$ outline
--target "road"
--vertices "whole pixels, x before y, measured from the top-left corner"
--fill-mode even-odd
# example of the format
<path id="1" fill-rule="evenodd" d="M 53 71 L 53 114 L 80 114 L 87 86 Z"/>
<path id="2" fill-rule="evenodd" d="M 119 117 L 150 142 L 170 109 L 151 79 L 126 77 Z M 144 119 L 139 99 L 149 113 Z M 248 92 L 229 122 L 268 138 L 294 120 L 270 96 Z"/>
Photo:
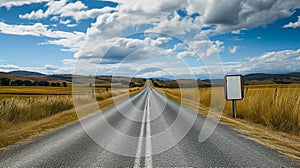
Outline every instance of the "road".
<path id="1" fill-rule="evenodd" d="M 148 86 L 138 94 L 114 105 L 102 112 L 65 127 L 57 131 L 38 138 L 32 142 L 0 155 L 0 167 L 297 167 L 296 163 L 286 158 L 277 152 L 255 142 L 245 138 L 236 131 L 220 123 L 212 134 L 205 142 L 198 142 L 199 135 L 205 119 L 203 116 L 166 98 L 151 88 L 148 82 Z M 169 129 L 176 120 L 181 121 L 175 127 Z M 165 130 L 165 136 L 159 137 Z M 179 115 L 179 108 L 184 112 Z M 128 139 L 124 135 L 135 138 Z M 189 129 L 184 135 L 180 134 Z M 104 123 L 109 123 L 109 127 Z M 176 143 L 176 139 L 181 140 Z M 195 120 L 194 124 L 191 120 Z"/>

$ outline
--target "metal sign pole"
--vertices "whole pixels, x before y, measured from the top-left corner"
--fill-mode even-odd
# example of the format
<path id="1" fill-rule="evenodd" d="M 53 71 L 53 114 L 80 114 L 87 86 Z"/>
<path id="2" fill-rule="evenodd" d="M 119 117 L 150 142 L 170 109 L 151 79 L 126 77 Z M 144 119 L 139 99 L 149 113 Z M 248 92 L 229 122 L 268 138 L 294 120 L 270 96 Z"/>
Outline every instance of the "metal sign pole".
<path id="1" fill-rule="evenodd" d="M 236 118 L 236 100 L 232 100 L 232 106 L 233 114 L 233 118 Z"/>

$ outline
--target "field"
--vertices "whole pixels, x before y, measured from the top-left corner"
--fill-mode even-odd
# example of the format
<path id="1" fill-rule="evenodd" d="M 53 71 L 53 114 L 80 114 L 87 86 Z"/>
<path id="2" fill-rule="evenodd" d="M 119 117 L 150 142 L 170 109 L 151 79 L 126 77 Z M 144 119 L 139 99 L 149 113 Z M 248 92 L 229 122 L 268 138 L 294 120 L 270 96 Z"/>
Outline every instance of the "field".
<path id="1" fill-rule="evenodd" d="M 267 127 L 277 130 L 289 133 L 296 135 L 300 135 L 300 85 L 261 85 L 253 86 L 249 85 L 244 88 L 245 97 L 243 100 L 237 101 L 237 117 L 251 122 L 260 124 Z M 224 115 L 229 117 L 232 116 L 231 105 L 231 101 L 225 101 L 224 94 L 224 90 L 221 86 L 220 88 L 200 88 L 199 91 L 200 100 L 199 102 L 202 106 L 211 107 L 216 111 L 222 111 Z M 162 89 L 166 93 L 178 97 L 182 95 L 182 99 L 186 99 L 190 101 L 198 101 L 195 93 L 195 89 L 181 89 L 181 91 L 178 89 Z M 215 95 L 214 101 L 211 103 L 212 95 Z M 225 105 L 224 110 L 222 105 Z"/>
<path id="2" fill-rule="evenodd" d="M 211 118 L 220 119 L 222 123 L 236 130 L 242 134 L 240 135 L 255 141 L 261 144 L 269 147 L 299 161 L 300 159 L 300 88 L 299 84 L 280 85 L 274 84 L 266 85 L 253 85 L 245 86 L 244 90 L 245 94 L 245 99 L 237 101 L 237 119 L 232 119 L 232 110 L 231 108 L 232 102 L 225 100 L 223 87 L 193 89 L 189 88 L 178 89 L 162 88 L 157 88 L 155 89 L 177 102 L 187 106 Z"/>
<path id="3" fill-rule="evenodd" d="M 8 149 L 7 147 L 46 133 L 78 120 L 78 117 L 74 109 L 74 104 L 73 99 L 76 98 L 85 105 L 86 113 L 83 115 L 88 115 L 95 112 L 94 109 L 90 108 L 89 103 L 97 101 L 100 108 L 100 104 L 102 109 L 114 103 L 111 97 L 118 97 L 120 100 L 125 98 L 129 95 L 139 92 L 143 88 L 139 87 L 132 88 L 118 87 L 110 88 L 110 86 L 101 84 L 93 89 L 90 87 L 81 87 L 85 89 L 72 95 L 72 86 L 64 87 L 54 87 L 32 86 L 0 86 L 0 152 Z"/>

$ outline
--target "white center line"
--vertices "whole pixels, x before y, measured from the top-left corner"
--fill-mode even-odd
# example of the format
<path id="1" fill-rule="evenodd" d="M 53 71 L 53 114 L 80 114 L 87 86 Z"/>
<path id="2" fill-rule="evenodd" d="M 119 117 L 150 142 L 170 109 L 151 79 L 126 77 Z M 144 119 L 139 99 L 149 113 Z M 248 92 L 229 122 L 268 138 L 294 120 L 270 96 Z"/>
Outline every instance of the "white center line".
<path id="1" fill-rule="evenodd" d="M 147 105 L 145 105 L 142 121 L 141 125 L 139 138 L 138 141 L 137 149 L 134 165 L 133 167 L 136 168 L 142 167 L 140 166 L 142 151 L 142 146 L 143 140 L 144 130 L 146 118 L 146 115 Z"/>
<path id="2" fill-rule="evenodd" d="M 151 137 L 151 129 L 150 120 L 151 122 L 150 115 L 150 95 L 148 92 L 147 112 L 147 117 L 146 134 L 146 151 L 145 155 L 146 153 L 145 160 L 145 167 L 148 168 L 152 168 L 152 154 Z"/>
<path id="3" fill-rule="evenodd" d="M 151 141 L 151 137 L 150 112 L 150 98 L 149 91 L 148 93 L 144 110 L 144 112 L 141 127 L 138 142 L 136 155 L 133 168 L 137 168 L 141 167 L 142 147 L 144 136 L 143 138 L 145 125 L 146 123 L 146 135 L 145 154 L 145 167 L 148 168 L 152 168 L 152 150 Z"/>

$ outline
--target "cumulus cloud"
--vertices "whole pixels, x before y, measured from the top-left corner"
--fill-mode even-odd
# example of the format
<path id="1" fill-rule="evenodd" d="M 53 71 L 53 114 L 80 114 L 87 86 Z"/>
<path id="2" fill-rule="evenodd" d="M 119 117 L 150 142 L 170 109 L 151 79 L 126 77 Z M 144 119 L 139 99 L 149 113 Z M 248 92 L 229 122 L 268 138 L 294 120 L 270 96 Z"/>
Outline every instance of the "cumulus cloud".
<path id="1" fill-rule="evenodd" d="M 228 74 L 237 73 L 243 74 L 256 73 L 282 73 L 295 72 L 300 71 L 300 49 L 296 50 L 287 50 L 268 52 L 261 55 L 249 58 L 236 62 L 223 62 L 222 65 L 214 65 L 212 64 L 205 67 L 204 66 L 194 67 L 191 68 L 194 73 L 198 76 L 207 76 L 207 72 L 206 69 L 209 69 L 213 74 L 213 75 L 222 77 L 221 75 L 224 73 L 223 70 Z M 184 71 L 178 72 L 175 69 L 171 71 L 176 72 L 182 76 L 186 75 Z"/>
<path id="2" fill-rule="evenodd" d="M 58 23 L 63 24 L 67 25 L 71 23 L 71 20 L 67 19 L 68 20 L 59 20 L 61 21 Z"/>
<path id="3" fill-rule="evenodd" d="M 15 65 L 9 64 L 5 65 L 0 65 L 0 70 L 3 71 L 17 70 L 21 68 L 20 67 Z"/>
<path id="4" fill-rule="evenodd" d="M 283 28 L 296 28 L 300 27 L 300 16 L 298 16 L 298 20 L 297 21 L 293 23 L 294 22 L 290 22 L 289 24 L 283 26 Z"/>
<path id="5" fill-rule="evenodd" d="M 173 51 L 173 52 L 177 52 L 177 58 L 180 59 L 184 59 L 190 57 L 197 57 L 199 61 L 200 60 L 203 60 L 213 56 L 218 56 L 218 55 L 224 48 L 223 42 L 216 40 L 218 41 L 202 40 L 194 40 L 190 41 L 185 41 L 184 43 L 180 43 L 174 46 Z"/>
<path id="6" fill-rule="evenodd" d="M 164 12 L 173 12 L 178 9 L 183 8 L 185 5 L 186 7 L 187 1 L 185 0 L 166 0 L 162 1 L 152 0 L 143 1 L 137 0 L 112 0 L 115 2 L 119 3 L 121 13 L 122 12 L 127 12 L 125 13 L 136 12 L 151 12 L 155 11 Z"/>
<path id="7" fill-rule="evenodd" d="M 96 61 L 107 64 L 118 63 L 124 60 L 132 62 L 138 61 L 142 59 L 145 59 L 157 56 L 169 56 L 171 52 L 170 50 L 164 49 L 164 47 L 168 42 L 171 38 L 164 37 L 156 38 L 146 37 L 143 39 L 121 38 L 108 39 L 100 42 L 96 41 L 87 43 L 85 47 L 81 51 L 76 53 L 75 56 L 76 58 L 85 59 L 93 59 L 98 58 Z"/>
<path id="8" fill-rule="evenodd" d="M 223 51 L 224 45 L 222 41 L 211 41 L 207 40 L 206 36 L 229 32 L 239 34 L 243 30 L 272 23 L 278 19 L 291 16 L 296 8 L 300 7 L 300 3 L 296 1 L 276 0 L 208 0 L 167 0 L 163 1 L 151 0 L 144 1 L 138 0 L 112 0 L 118 3 L 117 8 L 107 7 L 96 9 L 89 9 L 82 1 L 54 0 L 30 0 L 26 1 L 16 0 L 2 0 L 0 6 L 10 7 L 33 3 L 45 2 L 45 9 L 38 9 L 18 16 L 23 19 L 36 19 L 51 18 L 50 21 L 56 21 L 68 27 L 75 27 L 80 20 L 95 18 L 97 19 L 87 29 L 85 33 L 79 32 L 68 32 L 50 29 L 49 26 L 40 23 L 36 23 L 32 25 L 12 25 L 0 22 L 0 32 L 6 34 L 40 36 L 50 38 L 52 38 L 43 44 L 48 44 L 62 46 L 64 51 L 75 52 L 74 58 L 83 59 L 89 63 L 95 63 L 99 62 L 99 57 L 104 56 L 101 61 L 105 62 L 107 65 L 117 63 L 121 61 L 126 57 L 130 57 L 131 61 L 137 61 L 146 58 L 158 56 L 163 56 L 167 57 L 172 56 L 182 59 L 189 57 L 207 58 L 217 55 Z M 260 67 L 268 64 L 262 60 L 271 60 L 275 58 L 278 62 L 283 57 L 289 57 L 288 53 L 294 56 L 297 51 L 283 51 L 281 52 L 267 53 L 252 60 L 247 60 L 248 64 L 239 64 L 231 65 L 242 72 L 246 72 L 253 67 L 250 62 L 253 64 L 261 58 L 262 64 L 257 63 Z M 158 33 L 167 34 L 185 38 L 183 43 L 176 44 L 173 49 L 164 48 L 171 39 L 165 37 L 157 38 L 153 38 L 147 37 L 143 39 L 134 39 L 127 36 L 137 33 L 157 33 L 157 36 L 164 36 Z M 285 25 L 284 28 L 292 27 L 295 28 L 299 26 L 299 17 L 297 22 Z M 229 47 L 229 52 L 233 54 L 237 52 L 238 46 Z M 179 15 L 178 10 L 186 12 L 186 16 Z M 44 69 L 55 68 L 47 64 Z M 199 74 L 203 69 L 195 69 Z M 192 17 L 193 14 L 199 14 Z M 272 55 L 269 57 L 264 55 Z M 69 60 L 65 62 L 73 62 Z M 277 66 L 269 66 L 272 68 Z"/>
<path id="9" fill-rule="evenodd" d="M 45 17 L 43 10 L 40 9 L 36 11 L 32 11 L 31 13 L 27 13 L 23 15 L 19 15 L 20 18 L 23 19 L 41 19 Z"/>
<path id="10" fill-rule="evenodd" d="M 52 0 L 48 2 L 46 6 L 48 7 L 46 11 L 44 11 L 40 9 L 36 11 L 32 11 L 31 13 L 22 14 L 18 16 L 22 19 L 36 19 L 47 18 L 47 17 L 55 15 L 56 16 L 55 20 L 58 17 L 63 18 L 67 17 L 71 17 L 77 22 L 84 19 L 96 18 L 98 16 L 104 13 L 110 12 L 115 9 L 110 7 L 106 7 L 99 9 L 93 9 L 87 10 L 88 7 L 80 1 L 77 1 L 73 3 L 67 3 L 68 1 L 67 0 L 63 0 L 55 1 Z"/>
<path id="11" fill-rule="evenodd" d="M 239 47 L 238 46 L 234 46 L 230 48 L 229 51 L 231 54 L 235 54 L 237 51 Z"/>
<path id="12" fill-rule="evenodd" d="M 209 25 L 217 25 L 216 30 L 218 32 L 227 32 L 234 31 L 251 28 L 259 26 L 268 24 L 273 22 L 280 18 L 288 17 L 292 15 L 294 10 L 300 7 L 300 3 L 297 1 L 275 0 L 258 0 L 254 1 L 252 0 L 230 0 L 232 1 L 224 0 L 213 0 L 209 1 L 203 0 L 189 0 L 187 9 L 189 13 L 193 13 L 197 12 L 201 14 L 200 18 L 203 23 Z"/>
<path id="13" fill-rule="evenodd" d="M 197 54 L 200 59 L 212 56 L 218 54 L 222 51 L 224 47 L 223 45 L 224 43 L 218 40 L 217 41 L 203 40 L 193 40 L 195 41 L 190 41 L 187 43 Z"/>
<path id="14" fill-rule="evenodd" d="M 14 6 L 20 6 L 27 5 L 31 4 L 36 3 L 48 2 L 52 0 L 1 0 L 0 3 L 0 7 L 5 6 L 3 7 L 10 8 Z"/>
<path id="15" fill-rule="evenodd" d="M 59 67 L 47 64 L 47 65 L 44 66 L 44 69 L 52 71 L 54 70 L 58 70 L 59 68 Z"/>
<path id="16" fill-rule="evenodd" d="M 187 17 L 183 18 L 182 18 L 175 12 L 173 17 L 170 20 L 169 16 L 162 16 L 159 23 L 152 28 L 151 28 L 145 31 L 148 32 L 159 32 L 172 35 L 185 35 L 186 33 L 196 29 L 200 29 L 200 24 L 195 24 L 195 23 L 192 18 Z"/>
<path id="17" fill-rule="evenodd" d="M 33 36 L 46 37 L 55 39 L 56 40 L 51 40 L 47 42 L 41 44 L 51 44 L 63 46 L 70 49 L 70 51 L 77 51 L 84 45 L 85 39 L 85 33 L 79 32 L 69 32 L 53 30 L 49 29 L 47 25 L 44 25 L 40 23 L 38 23 L 31 25 L 12 25 L 1 22 L 0 23 L 0 31 L 1 33 L 17 35 L 29 35 Z"/>
<path id="18" fill-rule="evenodd" d="M 300 71 L 300 49 L 296 50 L 289 50 L 277 51 L 265 53 L 259 56 L 248 58 L 242 62 L 229 66 L 225 66 L 225 69 L 229 72 L 233 72 L 245 74 L 258 72 L 261 73 L 283 73 L 295 71 Z"/>

